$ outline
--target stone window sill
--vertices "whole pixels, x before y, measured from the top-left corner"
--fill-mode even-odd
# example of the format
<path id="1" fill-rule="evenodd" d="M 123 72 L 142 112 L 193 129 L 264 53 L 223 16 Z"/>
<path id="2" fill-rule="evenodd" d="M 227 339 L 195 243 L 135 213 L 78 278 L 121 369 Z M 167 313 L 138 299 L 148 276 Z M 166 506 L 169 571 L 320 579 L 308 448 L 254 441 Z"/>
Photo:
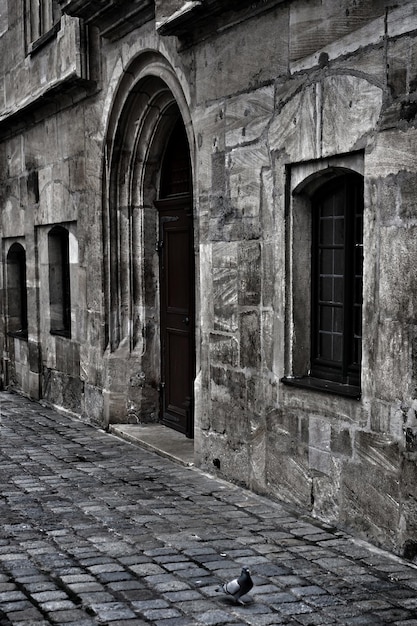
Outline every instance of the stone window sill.
<path id="1" fill-rule="evenodd" d="M 361 398 L 361 392 L 360 387 L 346 384 L 339 383 L 322 379 L 306 376 L 302 377 L 284 377 L 280 380 L 286 385 L 308 390 L 331 394 L 358 400 Z"/>
<path id="2" fill-rule="evenodd" d="M 7 335 L 10 337 L 17 338 L 26 341 L 28 341 L 28 331 L 26 330 L 17 330 L 15 331 L 8 331 Z"/>
<path id="3" fill-rule="evenodd" d="M 54 336 L 58 336 L 68 338 L 72 337 L 71 336 L 71 334 L 69 330 L 65 329 L 51 329 L 50 332 L 50 334 Z"/>

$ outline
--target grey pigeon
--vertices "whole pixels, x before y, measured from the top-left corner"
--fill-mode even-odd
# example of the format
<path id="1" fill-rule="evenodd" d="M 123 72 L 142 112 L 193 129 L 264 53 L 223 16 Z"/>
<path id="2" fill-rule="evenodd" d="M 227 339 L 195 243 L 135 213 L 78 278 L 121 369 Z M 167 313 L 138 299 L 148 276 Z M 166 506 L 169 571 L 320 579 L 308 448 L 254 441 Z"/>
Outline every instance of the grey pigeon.
<path id="1" fill-rule="evenodd" d="M 229 582 L 222 584 L 216 591 L 222 591 L 228 595 L 232 595 L 236 603 L 245 604 L 240 598 L 246 594 L 251 590 L 253 586 L 253 582 L 250 573 L 249 569 L 246 567 L 242 567 L 241 573 L 239 577 L 234 579 Z"/>

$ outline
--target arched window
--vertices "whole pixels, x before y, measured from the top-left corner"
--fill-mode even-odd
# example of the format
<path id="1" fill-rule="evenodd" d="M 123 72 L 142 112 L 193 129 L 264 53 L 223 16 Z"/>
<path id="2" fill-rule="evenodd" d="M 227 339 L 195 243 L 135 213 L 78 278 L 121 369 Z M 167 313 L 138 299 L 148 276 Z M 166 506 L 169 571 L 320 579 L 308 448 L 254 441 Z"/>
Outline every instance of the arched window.
<path id="1" fill-rule="evenodd" d="M 48 239 L 49 271 L 50 325 L 50 329 L 51 333 L 69 337 L 71 332 L 71 313 L 70 290 L 70 270 L 69 247 L 69 233 L 64 227 L 56 226 L 49 232 Z"/>
<path id="2" fill-rule="evenodd" d="M 18 243 L 14 243 L 9 250 L 7 257 L 7 312 L 8 332 L 12 335 L 27 338 L 28 330 L 27 307 L 26 263 L 26 254 L 22 245 Z"/>
<path id="3" fill-rule="evenodd" d="M 281 380 L 288 385 L 336 394 L 358 399 L 361 393 L 362 323 L 363 233 L 364 198 L 361 154 L 350 157 L 336 158 L 307 165 L 294 165 L 289 173 L 289 187 L 293 189 L 288 205 L 287 235 L 289 264 L 286 279 L 288 301 L 286 333 L 286 374 Z"/>
<path id="4" fill-rule="evenodd" d="M 340 176 L 319 188 L 312 198 L 312 240 L 311 353 L 311 376 L 354 386 L 359 386 L 360 379 L 362 325 L 362 271 L 363 193 L 362 177 L 352 174 Z"/>

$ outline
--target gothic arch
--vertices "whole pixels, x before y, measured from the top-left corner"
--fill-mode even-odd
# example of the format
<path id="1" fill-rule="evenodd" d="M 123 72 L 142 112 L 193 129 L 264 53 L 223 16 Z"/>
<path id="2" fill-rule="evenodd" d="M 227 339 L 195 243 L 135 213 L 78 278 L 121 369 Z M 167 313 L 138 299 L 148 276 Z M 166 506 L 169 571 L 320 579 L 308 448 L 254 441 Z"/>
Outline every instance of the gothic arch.
<path id="1" fill-rule="evenodd" d="M 109 119 L 105 149 L 104 179 L 105 183 L 104 234 L 106 273 L 107 344 L 111 351 L 122 345 L 129 344 L 129 348 L 142 350 L 145 280 L 144 269 L 152 261 L 147 254 L 139 264 L 135 265 L 135 260 L 141 259 L 146 242 L 153 233 L 146 213 L 152 210 L 158 183 L 158 171 L 165 140 L 176 119 L 181 116 L 185 126 L 192 154 L 194 142 L 189 111 L 183 91 L 173 69 L 163 56 L 155 52 L 147 52 L 138 56 L 124 72 L 115 95 Z"/>
<path id="2" fill-rule="evenodd" d="M 161 163 L 168 137 L 178 119 L 182 119 L 186 131 L 192 164 L 194 153 L 194 141 L 189 111 L 185 96 L 173 69 L 162 55 L 148 51 L 136 58 L 125 71 L 114 96 L 107 131 L 104 159 L 104 197 L 103 217 L 105 277 L 106 336 L 107 354 L 133 360 L 130 373 L 138 372 L 149 391 L 148 398 L 144 390 L 141 400 L 155 411 L 156 393 L 160 371 L 159 326 L 158 258 L 156 246 L 158 234 L 158 220 L 154 202 L 157 198 Z"/>

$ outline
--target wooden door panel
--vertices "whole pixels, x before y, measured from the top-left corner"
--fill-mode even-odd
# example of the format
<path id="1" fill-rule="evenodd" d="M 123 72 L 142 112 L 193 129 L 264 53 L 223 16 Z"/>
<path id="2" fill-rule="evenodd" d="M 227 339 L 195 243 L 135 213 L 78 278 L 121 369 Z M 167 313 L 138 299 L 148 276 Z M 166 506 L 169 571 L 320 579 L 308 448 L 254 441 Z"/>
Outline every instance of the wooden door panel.
<path id="1" fill-rule="evenodd" d="M 166 368 L 168 377 L 166 382 L 165 413 L 164 420 L 167 424 L 174 425 L 180 430 L 185 432 L 186 428 L 185 420 L 187 419 L 190 400 L 190 382 L 189 359 L 183 357 L 190 353 L 190 341 L 189 332 L 183 332 L 173 329 L 168 328 L 166 332 L 166 343 L 165 350 Z"/>
<path id="2" fill-rule="evenodd" d="M 158 199 L 155 203 L 159 213 L 160 253 L 161 334 L 161 387 L 163 391 L 161 399 L 161 419 L 163 423 L 184 433 L 189 437 L 193 437 L 193 390 L 195 370 L 194 271 L 191 165 L 189 146 L 186 131 L 182 120 L 179 115 L 168 139 L 161 166 L 161 173 Z"/>
<path id="3" fill-rule="evenodd" d="M 166 265 L 165 271 L 169 271 L 169 280 L 166 281 L 166 300 L 167 314 L 172 313 L 177 313 L 185 315 L 189 314 L 190 290 L 189 246 L 189 234 L 188 229 L 173 225 L 165 229 L 164 245 L 166 249 L 165 261 Z"/>
<path id="4" fill-rule="evenodd" d="M 194 368 L 194 284 L 192 219 L 188 203 L 168 207 L 160 206 L 160 232 L 162 236 L 161 249 L 161 350 L 163 391 L 161 412 L 162 423 L 192 437 L 192 407 Z"/>

